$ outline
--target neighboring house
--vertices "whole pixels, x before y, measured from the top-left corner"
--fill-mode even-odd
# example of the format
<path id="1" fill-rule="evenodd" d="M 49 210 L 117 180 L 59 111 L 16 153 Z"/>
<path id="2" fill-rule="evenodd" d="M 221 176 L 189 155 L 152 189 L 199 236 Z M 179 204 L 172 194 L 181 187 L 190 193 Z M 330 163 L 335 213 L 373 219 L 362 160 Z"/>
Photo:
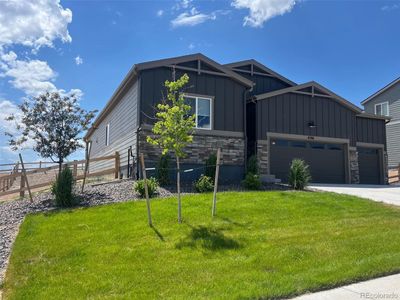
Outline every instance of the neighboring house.
<path id="1" fill-rule="evenodd" d="M 400 77 L 399 77 L 363 101 L 361 103 L 367 113 L 391 117 L 390 122 L 386 124 L 387 144 L 388 160 L 389 168 L 397 167 L 400 163 Z"/>
<path id="2" fill-rule="evenodd" d="M 183 161 L 183 168 L 194 168 L 195 172 L 185 173 L 184 179 L 191 180 L 197 178 L 203 170 L 195 168 L 204 165 L 204 161 L 220 146 L 223 151 L 221 173 L 221 181 L 240 181 L 243 177 L 247 158 L 254 153 L 258 155 L 261 173 L 265 180 L 273 180 L 275 176 L 286 182 L 290 162 L 294 158 L 304 158 L 310 166 L 314 182 L 352 183 L 387 183 L 386 169 L 385 118 L 364 113 L 359 108 L 315 82 L 298 85 L 254 60 L 249 60 L 222 65 L 201 54 L 185 56 L 138 64 L 133 67 L 97 118 L 85 137 L 92 144 L 91 157 L 108 155 L 118 151 L 121 157 L 121 175 L 126 176 L 128 165 L 128 149 L 132 149 L 136 162 L 139 153 L 144 153 L 147 166 L 155 166 L 162 151 L 146 142 L 146 137 L 151 134 L 151 127 L 155 120 L 155 107 L 167 93 L 162 83 L 187 73 L 191 79 L 185 92 L 197 116 L 194 140 L 187 150 L 188 156 Z M 106 167 L 97 163 L 90 168 Z M 137 164 L 133 173 L 140 173 Z"/>

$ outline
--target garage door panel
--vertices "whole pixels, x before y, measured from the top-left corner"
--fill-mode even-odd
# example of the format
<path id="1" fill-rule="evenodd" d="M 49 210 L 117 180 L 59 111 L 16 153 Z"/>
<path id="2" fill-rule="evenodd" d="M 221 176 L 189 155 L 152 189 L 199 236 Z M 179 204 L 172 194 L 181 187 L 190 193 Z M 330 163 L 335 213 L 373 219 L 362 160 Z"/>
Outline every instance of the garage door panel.
<path id="1" fill-rule="evenodd" d="M 379 152 L 377 149 L 365 148 L 358 148 L 358 158 L 359 166 L 360 184 L 381 184 L 380 177 L 380 173 Z"/>
<path id="2" fill-rule="evenodd" d="M 345 179 L 344 160 L 344 154 L 343 147 L 339 145 L 331 146 L 327 144 L 320 144 L 308 142 L 302 142 L 280 141 L 273 140 L 271 144 L 271 153 L 270 157 L 271 165 L 270 172 L 283 181 L 287 183 L 290 165 L 293 159 L 298 158 L 302 159 L 309 165 L 312 178 L 312 182 L 331 183 L 344 183 Z M 306 147 L 297 147 L 301 145 Z M 319 148 L 323 146 L 323 150 Z"/>

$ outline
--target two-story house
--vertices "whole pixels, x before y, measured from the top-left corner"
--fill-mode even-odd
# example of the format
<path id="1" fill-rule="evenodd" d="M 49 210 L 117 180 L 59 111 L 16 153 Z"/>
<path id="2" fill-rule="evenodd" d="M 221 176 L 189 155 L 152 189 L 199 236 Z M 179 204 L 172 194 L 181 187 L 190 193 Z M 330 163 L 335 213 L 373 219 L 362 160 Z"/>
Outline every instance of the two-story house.
<path id="1" fill-rule="evenodd" d="M 387 148 L 389 169 L 390 168 L 398 167 L 400 163 L 400 77 L 399 77 L 361 102 L 364 108 L 367 113 L 390 117 L 392 118 L 386 125 Z"/>

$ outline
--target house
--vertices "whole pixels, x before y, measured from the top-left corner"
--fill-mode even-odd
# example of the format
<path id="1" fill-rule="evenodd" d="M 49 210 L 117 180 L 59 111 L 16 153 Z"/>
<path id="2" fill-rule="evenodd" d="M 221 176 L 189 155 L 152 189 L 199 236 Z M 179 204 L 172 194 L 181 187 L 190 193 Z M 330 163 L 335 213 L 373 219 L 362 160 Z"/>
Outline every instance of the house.
<path id="1" fill-rule="evenodd" d="M 205 160 L 219 147 L 223 149 L 221 173 L 221 181 L 238 181 L 243 178 L 247 158 L 255 153 L 259 160 L 261 174 L 266 181 L 273 181 L 277 178 L 286 181 L 290 162 L 294 158 L 304 158 L 309 165 L 314 182 L 352 183 L 387 183 L 385 128 L 386 117 L 363 113 L 361 109 L 315 82 L 298 85 L 253 59 L 222 65 L 201 54 L 183 56 L 142 63 L 134 65 L 97 118 L 84 138 L 91 143 L 91 157 L 108 155 L 118 151 L 121 157 L 121 175 L 126 176 L 133 160 L 141 153 L 145 154 L 146 166 L 154 166 L 160 158 L 161 150 L 147 143 L 146 136 L 152 135 L 151 128 L 155 121 L 155 107 L 167 93 L 162 83 L 187 73 L 191 79 L 184 93 L 197 116 L 193 143 L 187 149 L 188 156 L 183 160 L 183 168 L 196 170 L 185 174 L 184 180 L 193 180 L 199 176 Z M 90 168 L 106 167 L 100 163 Z M 133 173 L 139 173 L 137 164 Z"/>
<path id="2" fill-rule="evenodd" d="M 390 116 L 391 118 L 390 122 L 386 124 L 387 142 L 388 162 L 389 168 L 396 168 L 400 163 L 400 77 L 399 77 L 361 102 L 364 107 L 364 109 L 367 113 L 385 116 Z"/>

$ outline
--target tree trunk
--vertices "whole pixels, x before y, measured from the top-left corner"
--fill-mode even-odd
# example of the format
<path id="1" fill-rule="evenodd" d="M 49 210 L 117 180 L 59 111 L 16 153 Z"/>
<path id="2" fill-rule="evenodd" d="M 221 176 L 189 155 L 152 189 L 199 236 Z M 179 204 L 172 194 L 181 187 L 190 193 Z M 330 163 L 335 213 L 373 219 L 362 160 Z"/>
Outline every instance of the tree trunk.
<path id="1" fill-rule="evenodd" d="M 58 175 L 60 175 L 62 170 L 62 161 L 59 161 L 58 164 L 59 166 Z"/>
<path id="2" fill-rule="evenodd" d="M 180 223 L 182 222 L 181 213 L 181 205 L 180 188 L 180 165 L 179 158 L 177 155 L 176 159 L 177 167 L 177 185 L 178 203 L 178 223 Z"/>

